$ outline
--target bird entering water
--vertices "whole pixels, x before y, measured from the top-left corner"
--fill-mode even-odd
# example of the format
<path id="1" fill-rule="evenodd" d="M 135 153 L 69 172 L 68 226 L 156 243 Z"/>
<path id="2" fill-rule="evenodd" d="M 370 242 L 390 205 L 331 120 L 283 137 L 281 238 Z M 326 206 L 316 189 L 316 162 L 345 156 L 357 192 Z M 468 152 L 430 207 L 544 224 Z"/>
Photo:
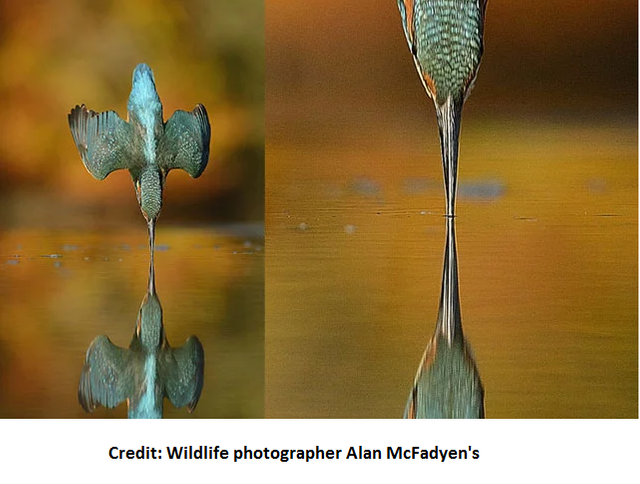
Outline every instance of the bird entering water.
<path id="1" fill-rule="evenodd" d="M 204 367 L 204 350 L 197 337 L 191 335 L 183 346 L 174 349 L 170 346 L 165 334 L 160 302 L 155 291 L 154 273 L 151 265 L 148 291 L 142 302 L 133 336 L 128 349 L 116 346 L 105 336 L 97 336 L 89 347 L 81 374 L 78 392 L 79 402 L 85 411 L 91 412 L 101 405 L 112 409 L 126 400 L 128 405 L 128 417 L 133 419 L 140 418 L 162 418 L 165 395 L 177 409 L 187 405 L 189 413 L 195 409 L 203 387 Z"/>
<path id="2" fill-rule="evenodd" d="M 113 171 L 120 169 L 128 169 L 132 178 L 140 207 L 148 225 L 152 259 L 155 239 L 155 223 L 161 211 L 163 189 L 167 174 L 172 169 L 183 169 L 193 178 L 199 177 L 208 164 L 210 140 L 210 125 L 205 107 L 199 103 L 191 112 L 179 110 L 165 123 L 163 119 L 163 108 L 156 89 L 153 71 L 145 64 L 138 64 L 133 73 L 132 88 L 128 102 L 128 121 L 123 121 L 115 111 L 96 112 L 87 109 L 85 105 L 74 107 L 68 117 L 72 135 L 85 167 L 94 178 L 102 180 Z"/>
<path id="3" fill-rule="evenodd" d="M 397 0 L 402 19 L 405 35 L 417 69 L 425 89 L 435 104 L 440 136 L 446 195 L 446 216 L 454 216 L 457 178 L 458 145 L 462 107 L 465 99 L 473 86 L 483 51 L 483 36 L 485 12 L 487 0 Z"/>

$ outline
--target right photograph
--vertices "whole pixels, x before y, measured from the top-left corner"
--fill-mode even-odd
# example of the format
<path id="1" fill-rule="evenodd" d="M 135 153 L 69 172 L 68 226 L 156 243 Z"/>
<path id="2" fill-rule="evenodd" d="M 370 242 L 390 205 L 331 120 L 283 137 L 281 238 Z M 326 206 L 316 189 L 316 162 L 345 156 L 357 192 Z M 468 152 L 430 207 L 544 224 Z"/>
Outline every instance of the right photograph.
<path id="1" fill-rule="evenodd" d="M 265 3 L 265 418 L 638 418 L 638 29 L 636 1 L 623 0 L 574 6 L 541 0 L 534 5 L 484 0 L 310 1 L 275 0 Z"/>

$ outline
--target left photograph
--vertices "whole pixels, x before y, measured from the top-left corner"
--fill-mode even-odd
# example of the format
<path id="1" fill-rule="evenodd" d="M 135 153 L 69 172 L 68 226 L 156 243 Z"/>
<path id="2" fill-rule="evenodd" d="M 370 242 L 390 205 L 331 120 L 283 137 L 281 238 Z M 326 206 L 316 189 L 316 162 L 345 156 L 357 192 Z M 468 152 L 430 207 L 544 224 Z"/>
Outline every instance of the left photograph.
<path id="1" fill-rule="evenodd" d="M 264 6 L 261 0 L 214 2 L 128 2 L 117 0 L 100 2 L 46 1 L 29 7 L 1 0 L 0 39 L 0 168 L 0 200 L 3 206 L 0 212 L 0 418 L 259 418 L 264 416 Z"/>

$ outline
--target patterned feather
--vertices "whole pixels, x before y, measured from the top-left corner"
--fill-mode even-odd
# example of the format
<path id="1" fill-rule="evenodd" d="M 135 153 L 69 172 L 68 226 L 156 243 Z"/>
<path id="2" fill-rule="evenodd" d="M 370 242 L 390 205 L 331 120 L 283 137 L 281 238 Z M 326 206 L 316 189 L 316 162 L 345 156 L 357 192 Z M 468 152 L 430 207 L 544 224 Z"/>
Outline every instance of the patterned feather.
<path id="1" fill-rule="evenodd" d="M 206 167 L 208 162 L 211 131 L 207 113 L 204 105 L 198 104 L 191 113 L 178 109 L 167 122 L 165 126 L 165 134 L 161 151 L 163 156 L 160 160 L 161 167 L 166 171 L 173 169 L 183 169 L 193 178 L 199 177 Z"/>
<path id="2" fill-rule="evenodd" d="M 450 95 L 455 100 L 462 100 L 472 87 L 483 52 L 483 40 L 484 18 L 487 0 L 398 0 L 398 6 L 401 14 L 405 35 L 424 86 L 427 92 L 437 105 L 442 105 Z"/>
<path id="3" fill-rule="evenodd" d="M 113 110 L 99 113 L 87 109 L 84 104 L 74 108 L 68 116 L 68 120 L 72 135 L 85 167 L 94 178 L 101 180 L 113 171 L 120 169 L 133 168 L 135 159 L 130 149 L 132 138 L 131 126 L 120 118 Z"/>
<path id="4" fill-rule="evenodd" d="M 101 405 L 108 408 L 114 408 L 128 398 L 128 392 L 126 381 L 127 350 L 112 344 L 107 336 L 98 336 L 91 344 L 87 352 L 85 362 L 82 370 L 78 392 L 78 400 L 85 411 L 91 412 Z"/>
<path id="5" fill-rule="evenodd" d="M 204 349 L 196 336 L 190 336 L 184 345 L 174 349 L 167 346 L 160 360 L 160 372 L 161 378 L 165 383 L 165 392 L 167 397 L 176 408 L 180 408 L 186 405 L 189 412 L 194 410 L 198 402 L 203 387 L 204 373 Z"/>

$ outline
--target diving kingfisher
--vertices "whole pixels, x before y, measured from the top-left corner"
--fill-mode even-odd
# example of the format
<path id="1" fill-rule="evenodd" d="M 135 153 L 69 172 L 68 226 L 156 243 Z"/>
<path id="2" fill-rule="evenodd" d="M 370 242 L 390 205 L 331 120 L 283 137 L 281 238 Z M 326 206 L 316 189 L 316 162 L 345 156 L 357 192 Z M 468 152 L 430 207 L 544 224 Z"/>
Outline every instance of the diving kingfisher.
<path id="1" fill-rule="evenodd" d="M 148 225 L 151 251 L 153 256 L 155 233 L 155 223 L 161 211 L 163 189 L 168 172 L 173 169 L 183 169 L 193 178 L 199 177 L 208 164 L 211 131 L 207 113 L 203 105 L 198 103 L 192 112 L 177 110 L 165 124 L 163 117 L 163 108 L 156 89 L 154 74 L 147 64 L 138 64 L 133 73 L 132 88 L 128 102 L 128 118 L 125 123 L 115 111 L 95 112 L 83 105 L 74 107 L 68 116 L 68 120 L 72 135 L 85 167 L 94 178 L 102 180 L 115 170 L 128 169 L 133 181 L 139 205 Z"/>
<path id="2" fill-rule="evenodd" d="M 195 409 L 202 391 L 204 375 L 204 350 L 197 336 L 190 336 L 182 347 L 176 348 L 170 346 L 165 334 L 160 302 L 156 294 L 153 269 L 151 265 L 148 291 L 142 302 L 133 336 L 128 349 L 116 346 L 104 335 L 96 337 L 88 349 L 78 388 L 78 399 L 85 412 L 91 412 L 101 405 L 112 409 L 126 400 L 128 405 L 128 418 L 134 419 L 153 418 L 162 418 L 165 395 L 177 409 L 186 405 L 189 413 Z"/>
<path id="3" fill-rule="evenodd" d="M 485 14 L 487 0 L 397 0 L 405 35 L 417 69 L 426 92 L 435 104 L 440 136 L 446 195 L 446 216 L 454 217 L 457 178 L 458 148 L 462 107 L 465 100 L 472 89 L 483 52 L 483 38 Z"/>

